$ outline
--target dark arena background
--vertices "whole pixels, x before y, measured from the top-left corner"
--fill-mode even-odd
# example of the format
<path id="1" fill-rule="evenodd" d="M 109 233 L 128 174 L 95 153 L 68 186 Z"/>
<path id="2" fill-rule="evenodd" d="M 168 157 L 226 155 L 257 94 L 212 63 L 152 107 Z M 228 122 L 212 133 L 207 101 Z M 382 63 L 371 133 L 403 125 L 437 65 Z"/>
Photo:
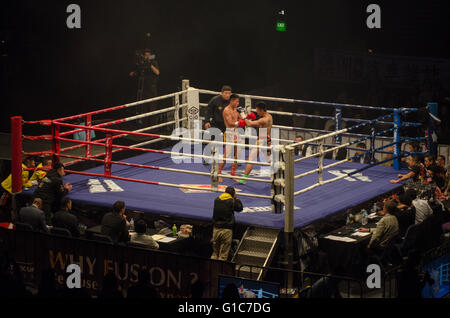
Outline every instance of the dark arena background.
<path id="1" fill-rule="evenodd" d="M 0 229 L 1 267 L 0 297 L 25 298 L 59 297 L 86 298 L 367 298 L 449 298 L 450 217 L 448 195 L 450 147 L 449 113 L 450 101 L 450 25 L 448 1 L 344 1 L 248 1 L 60 0 L 49 1 L 3 0 L 0 4 L 0 162 L 1 192 Z M 252 173 L 244 173 L 252 147 L 248 134 L 242 139 L 247 150 L 235 173 L 246 182 L 236 183 L 229 163 L 221 171 L 215 161 L 176 164 L 172 161 L 180 134 L 171 135 L 174 128 L 193 128 L 192 109 L 204 125 L 214 98 L 226 84 L 239 96 L 239 111 L 245 118 L 252 110 L 260 121 L 265 115 L 256 106 L 263 100 L 280 135 L 272 135 L 272 145 L 265 140 L 273 160 L 282 160 L 283 170 L 265 175 L 261 156 Z M 234 212 L 229 233 L 213 217 L 215 199 L 231 185 L 243 205 L 243 212 Z M 45 157 L 66 164 L 62 184 L 71 183 L 68 193 L 34 192 L 49 180 L 51 166 L 45 166 Z M 76 263 L 81 271 L 81 288 L 70 288 L 68 266 Z M 116 238 L 109 216 L 125 227 L 126 239 Z M 72 10 L 67 9 L 74 3 L 79 9 L 79 27 L 70 28 Z M 112 212 L 115 201 L 125 202 L 124 219 Z M 225 255 L 212 257 L 220 244 L 225 245 Z M 38 193 L 44 198 L 41 206 L 32 205 Z M 55 224 L 55 214 L 61 209 L 64 221 Z M 151 67 L 146 64 L 145 51 L 150 52 Z M 76 230 L 66 224 L 70 213 Z M 34 212 L 30 221 L 23 209 Z M 58 169 L 51 170 L 59 181 Z M 245 119 L 240 127 L 251 126 Z M 282 146 L 279 155 L 274 144 Z M 35 165 L 26 162 L 31 155 Z"/>

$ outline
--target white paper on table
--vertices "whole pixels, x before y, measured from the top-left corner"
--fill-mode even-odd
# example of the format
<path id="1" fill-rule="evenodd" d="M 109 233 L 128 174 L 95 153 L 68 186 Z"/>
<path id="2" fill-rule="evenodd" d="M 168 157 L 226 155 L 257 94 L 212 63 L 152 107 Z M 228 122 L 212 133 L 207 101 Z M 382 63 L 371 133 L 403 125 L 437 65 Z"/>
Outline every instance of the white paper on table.
<path id="1" fill-rule="evenodd" d="M 377 217 L 378 216 L 376 212 L 369 214 L 368 217 L 369 219 L 373 219 Z"/>
<path id="2" fill-rule="evenodd" d="M 354 233 L 350 236 L 355 236 L 364 237 L 368 235 L 370 235 L 370 233 L 368 232 L 356 232 Z"/>
<path id="3" fill-rule="evenodd" d="M 91 185 L 89 189 L 89 192 L 92 193 L 103 193 L 108 191 L 100 184 L 101 185 Z"/>
<path id="4" fill-rule="evenodd" d="M 104 182 L 107 186 L 111 192 L 120 192 L 124 191 L 121 187 L 116 184 L 113 180 L 104 180 Z"/>
<path id="5" fill-rule="evenodd" d="M 152 238 L 156 241 L 160 241 L 160 240 L 165 238 L 166 237 L 165 235 L 155 234 L 156 235 L 152 235 Z"/>
<path id="6" fill-rule="evenodd" d="M 344 237 L 332 235 L 329 235 L 325 237 L 324 238 L 337 241 L 348 242 L 356 242 L 356 240 L 352 238 L 348 237 Z"/>
<path id="7" fill-rule="evenodd" d="M 159 240 L 158 242 L 165 243 L 169 243 L 175 240 L 176 240 L 176 238 L 170 237 L 166 237 L 164 238 Z"/>

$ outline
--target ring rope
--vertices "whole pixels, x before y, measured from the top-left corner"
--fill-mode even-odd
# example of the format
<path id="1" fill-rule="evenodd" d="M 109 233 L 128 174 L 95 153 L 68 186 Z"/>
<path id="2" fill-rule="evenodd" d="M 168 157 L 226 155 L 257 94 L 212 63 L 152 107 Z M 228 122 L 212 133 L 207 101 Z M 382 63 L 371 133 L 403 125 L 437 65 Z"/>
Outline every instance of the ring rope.
<path id="1" fill-rule="evenodd" d="M 129 181 L 148 184 L 170 187 L 186 189 L 199 190 L 211 192 L 223 192 L 225 191 L 210 189 L 205 189 L 201 188 L 168 183 L 144 180 L 129 178 L 121 177 L 112 175 L 107 177 L 108 178 L 116 179 L 125 181 Z M 70 170 L 66 170 L 67 173 L 70 173 L 83 175 L 101 177 L 106 177 L 102 174 L 96 173 L 92 173 Z M 245 193 L 239 193 L 239 196 L 255 197 L 256 198 L 272 199 L 272 197 L 268 195 L 264 195 Z"/>
<path id="2" fill-rule="evenodd" d="M 180 169 L 171 168 L 158 166 L 153 166 L 140 164 L 130 163 L 118 161 L 110 161 L 111 164 L 114 164 L 134 167 L 141 168 L 146 168 L 154 170 L 159 170 L 173 172 L 191 174 L 196 175 L 211 176 L 211 173 L 196 171 Z M 99 159 L 82 157 L 78 156 L 61 154 L 60 156 L 62 157 L 92 161 L 97 162 L 104 163 L 104 160 Z M 244 177 L 238 179 L 242 179 L 251 181 L 268 183 L 272 182 L 272 180 Z M 235 179 L 238 177 L 225 174 L 217 175 L 226 178 Z"/>

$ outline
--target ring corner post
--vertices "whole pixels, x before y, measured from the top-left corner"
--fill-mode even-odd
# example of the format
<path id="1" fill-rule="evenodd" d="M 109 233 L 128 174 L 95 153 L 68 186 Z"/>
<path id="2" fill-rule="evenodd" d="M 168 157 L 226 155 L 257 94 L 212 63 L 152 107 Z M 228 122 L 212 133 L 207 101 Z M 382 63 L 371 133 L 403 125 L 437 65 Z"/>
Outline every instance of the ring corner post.
<path id="1" fill-rule="evenodd" d="M 183 79 L 182 82 L 182 91 L 184 91 L 188 89 L 190 85 L 190 83 L 189 79 Z M 187 110 L 187 106 L 183 106 L 182 109 L 182 118 L 186 118 L 188 117 Z M 187 98 L 187 93 L 183 93 L 182 95 L 182 99 L 181 101 L 183 105 L 187 104 L 188 96 Z M 187 121 L 183 121 L 183 125 L 182 123 L 183 128 L 188 128 L 188 127 Z"/>
<path id="2" fill-rule="evenodd" d="M 293 232 L 294 232 L 294 147 L 287 146 L 285 154 L 285 163 L 286 167 L 285 176 L 285 207 L 284 230 L 285 252 L 284 250 L 285 266 L 288 271 L 286 274 L 286 288 L 293 288 L 293 274 L 292 272 L 294 259 L 293 254 L 294 256 Z"/>
<path id="3" fill-rule="evenodd" d="M 21 116 L 15 116 L 11 118 L 11 175 L 12 181 L 12 203 L 11 218 L 13 222 L 17 219 L 18 211 L 17 212 L 16 195 L 22 192 L 22 187 L 22 126 L 23 121 Z"/>
<path id="4" fill-rule="evenodd" d="M 105 177 L 110 177 L 111 175 L 111 170 L 112 150 L 112 136 L 111 134 L 107 134 L 105 142 L 105 154 L 104 173 Z"/>
<path id="5" fill-rule="evenodd" d="M 335 114 L 334 118 L 335 122 L 335 131 L 338 131 L 342 129 L 342 108 L 340 105 L 336 105 L 335 108 Z M 335 142 L 335 144 L 340 145 L 342 142 L 342 135 L 340 134 L 334 136 Z"/>
<path id="6" fill-rule="evenodd" d="M 401 123 L 400 110 L 398 109 L 394 109 L 393 117 L 394 123 L 394 128 L 393 143 L 394 141 L 393 154 L 394 158 L 393 163 L 393 168 L 396 170 L 400 170 L 400 164 L 401 140 L 400 131 Z"/>
<path id="7" fill-rule="evenodd" d="M 436 130 L 437 130 L 436 123 L 436 117 L 437 119 L 439 115 L 438 112 L 438 103 L 434 102 L 428 102 L 427 105 L 427 109 L 430 116 L 427 128 L 427 147 L 430 154 L 437 158 L 438 152 L 438 147 L 437 140 L 433 138 L 433 134 L 434 135 L 436 139 Z"/>
<path id="8" fill-rule="evenodd" d="M 91 143 L 90 145 L 91 139 L 91 129 L 86 129 L 86 141 L 90 143 L 86 144 L 85 153 L 86 158 L 90 158 L 91 154 Z M 91 127 L 92 125 L 92 115 L 90 114 L 86 116 L 86 120 L 85 123 L 86 127 Z"/>
<path id="9" fill-rule="evenodd" d="M 199 94 L 199 90 L 195 88 L 191 87 L 187 87 L 187 110 L 186 108 L 187 115 L 187 128 L 190 132 L 192 137 L 193 135 L 194 137 L 195 123 L 195 122 L 200 120 L 200 115 Z"/>
<path id="10" fill-rule="evenodd" d="M 60 126 L 52 120 L 52 150 L 53 156 L 52 160 L 54 164 L 60 161 L 60 155 L 61 143 L 59 139 L 60 135 Z"/>
<path id="11" fill-rule="evenodd" d="M 373 121 L 370 126 L 370 164 L 374 164 L 376 162 L 375 155 L 375 147 L 376 131 L 375 124 Z"/>

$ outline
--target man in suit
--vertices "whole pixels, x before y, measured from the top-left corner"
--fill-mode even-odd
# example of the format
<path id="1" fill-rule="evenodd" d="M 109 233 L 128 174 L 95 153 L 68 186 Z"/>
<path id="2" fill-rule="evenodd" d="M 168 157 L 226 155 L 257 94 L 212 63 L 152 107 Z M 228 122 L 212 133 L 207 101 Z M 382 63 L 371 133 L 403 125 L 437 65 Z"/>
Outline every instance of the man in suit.
<path id="1" fill-rule="evenodd" d="M 39 198 L 34 198 L 32 205 L 21 208 L 19 212 L 19 219 L 22 223 L 26 223 L 32 226 L 34 231 L 38 231 L 46 233 L 50 232 L 46 224 L 45 215 L 42 209 L 42 200 Z"/>
<path id="2" fill-rule="evenodd" d="M 61 200 L 61 210 L 56 213 L 55 214 L 52 221 L 54 227 L 58 227 L 68 229 L 71 233 L 73 237 L 79 237 L 80 235 L 78 219 L 71 211 L 72 207 L 72 201 L 66 197 Z"/>
<path id="3" fill-rule="evenodd" d="M 152 236 L 146 234 L 147 228 L 147 224 L 142 218 L 135 223 L 135 232 L 130 234 L 130 241 L 133 243 L 137 243 L 143 245 L 145 245 L 152 249 L 157 249 L 159 248 L 159 244 L 152 238 Z"/>
<path id="4" fill-rule="evenodd" d="M 129 238 L 128 228 L 130 223 L 126 220 L 125 211 L 125 203 L 122 201 L 116 201 L 113 206 L 113 211 L 106 214 L 104 216 L 101 223 L 101 232 L 102 234 L 110 236 L 115 243 L 122 242 L 128 242 Z"/>

